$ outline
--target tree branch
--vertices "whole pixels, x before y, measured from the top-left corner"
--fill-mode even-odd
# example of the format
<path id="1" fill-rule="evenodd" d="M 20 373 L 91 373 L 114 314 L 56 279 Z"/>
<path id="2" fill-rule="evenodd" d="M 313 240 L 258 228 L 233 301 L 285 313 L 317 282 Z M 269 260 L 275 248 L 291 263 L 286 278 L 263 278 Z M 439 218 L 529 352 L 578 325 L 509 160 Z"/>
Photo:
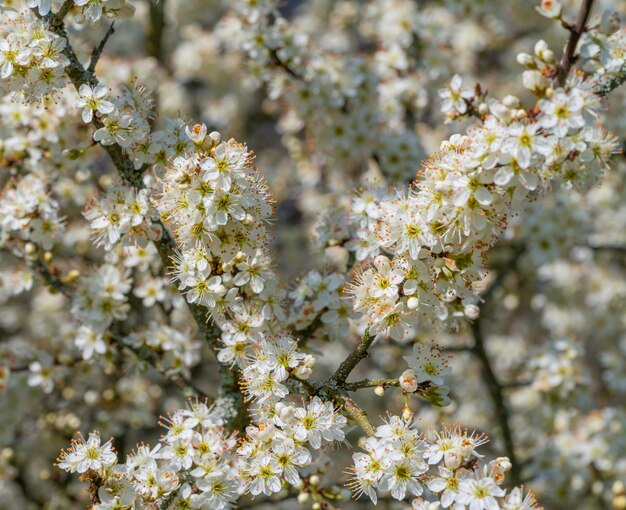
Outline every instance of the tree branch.
<path id="1" fill-rule="evenodd" d="M 482 327 L 483 310 L 492 300 L 497 289 L 501 287 L 508 276 L 516 267 L 518 261 L 526 248 L 522 245 L 514 247 L 514 252 L 511 258 L 494 280 L 487 291 L 482 297 L 480 316 L 470 324 L 474 342 L 470 350 L 482 367 L 481 376 L 491 398 L 494 410 L 503 439 L 506 453 L 512 463 L 511 478 L 513 485 L 518 485 L 521 479 L 520 470 L 515 450 L 515 445 L 508 406 L 504 394 L 504 385 L 500 382 L 493 369 L 491 360 L 486 350 Z"/>
<path id="2" fill-rule="evenodd" d="M 602 77 L 598 79 L 596 84 L 594 88 L 594 92 L 599 96 L 605 97 L 611 92 L 626 82 L 626 66 L 623 66 L 621 70 L 614 74 L 607 77 Z"/>
<path id="3" fill-rule="evenodd" d="M 108 40 L 115 30 L 115 22 L 112 22 L 105 35 L 93 52 L 91 58 L 87 71 L 89 73 L 94 73 L 97 64 L 105 46 Z"/>
<path id="4" fill-rule="evenodd" d="M 569 28 L 570 32 L 570 36 L 565 48 L 560 62 L 558 66 L 557 75 L 557 82 L 558 86 L 563 86 L 574 62 L 578 58 L 574 55 L 579 40 L 581 36 L 587 29 L 586 24 L 590 15 L 594 0 L 583 0 L 580 9 L 576 25 Z"/>
<path id="5" fill-rule="evenodd" d="M 69 59 L 69 64 L 66 68 L 66 72 L 72 83 L 77 90 L 83 82 L 95 87 L 99 82 L 93 70 L 85 69 L 80 62 L 67 36 L 62 16 L 50 14 L 44 18 L 48 23 L 51 30 L 67 40 L 63 53 Z M 245 427 L 248 420 L 248 413 L 243 396 L 239 390 L 239 373 L 218 362 L 220 374 L 222 379 L 221 394 L 232 400 L 233 404 L 237 410 L 237 414 L 229 424 L 229 428 Z M 103 146 L 108 154 L 122 179 L 127 184 L 138 189 L 144 188 L 142 176 L 146 166 L 136 171 L 132 161 L 118 144 Z M 218 328 L 207 324 L 207 310 L 197 305 L 187 303 L 189 309 L 199 330 L 205 339 L 213 349 L 219 348 L 218 338 L 221 332 Z M 163 233 L 161 240 L 155 241 L 164 269 L 168 267 L 176 250 L 176 245 L 169 232 L 160 220 L 156 220 L 156 224 L 161 227 Z M 95 115 L 92 122 L 97 129 L 104 125 Z"/>
<path id="6" fill-rule="evenodd" d="M 363 359 L 369 355 L 368 350 L 375 338 L 375 335 L 371 335 L 368 326 L 363 337 L 359 343 L 340 365 L 336 371 L 328 380 L 325 384 L 325 386 L 340 386 L 344 383 L 349 375 L 353 370 Z"/>
<path id="7" fill-rule="evenodd" d="M 492 367 L 490 359 L 486 351 L 481 326 L 480 317 L 471 324 L 471 328 L 474 339 L 474 346 L 472 351 L 482 366 L 482 376 L 486 387 L 490 394 L 496 416 L 502 435 L 506 452 L 512 464 L 511 473 L 511 479 L 514 486 L 520 484 L 520 474 L 516 456 L 512 429 L 510 423 L 510 414 L 503 393 L 503 386 L 498 379 Z"/>

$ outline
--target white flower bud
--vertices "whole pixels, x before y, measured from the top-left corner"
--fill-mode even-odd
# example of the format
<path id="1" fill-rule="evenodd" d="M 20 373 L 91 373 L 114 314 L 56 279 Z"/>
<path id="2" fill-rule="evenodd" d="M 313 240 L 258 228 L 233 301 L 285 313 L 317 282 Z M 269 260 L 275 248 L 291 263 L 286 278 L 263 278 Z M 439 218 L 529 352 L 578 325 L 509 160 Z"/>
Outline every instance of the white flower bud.
<path id="1" fill-rule="evenodd" d="M 320 479 L 318 475 L 312 475 L 309 479 L 309 484 L 314 487 L 319 485 L 320 483 Z"/>
<path id="2" fill-rule="evenodd" d="M 547 78 L 538 71 L 524 71 L 522 74 L 522 82 L 527 89 L 537 93 L 545 90 L 551 85 Z"/>
<path id="3" fill-rule="evenodd" d="M 518 108 L 519 108 L 520 104 L 520 100 L 516 96 L 510 95 L 508 95 L 503 98 L 502 103 L 509 108 L 513 109 Z"/>
<path id="4" fill-rule="evenodd" d="M 454 470 L 459 468 L 462 462 L 462 457 L 457 450 L 450 450 L 445 453 L 444 458 L 444 465 L 449 469 Z"/>
<path id="5" fill-rule="evenodd" d="M 464 307 L 464 312 L 467 317 L 472 320 L 474 320 L 478 318 L 480 314 L 480 309 L 477 305 L 473 304 L 469 304 Z"/>
<path id="6" fill-rule="evenodd" d="M 547 43 L 543 40 L 539 40 L 535 45 L 534 50 L 535 54 L 540 58 L 542 58 L 542 53 L 548 49 L 548 47 Z"/>
<path id="7" fill-rule="evenodd" d="M 215 147 L 219 144 L 221 140 L 221 136 L 219 132 L 213 131 L 208 136 L 211 143 L 211 147 Z"/>
<path id="8" fill-rule="evenodd" d="M 374 392 L 377 396 L 381 397 L 384 395 L 385 391 L 384 387 L 382 386 L 377 386 L 374 388 Z"/>
<path id="9" fill-rule="evenodd" d="M 300 504 L 305 504 L 309 499 L 309 493 L 305 492 L 303 492 L 298 495 L 297 500 Z"/>
<path id="10" fill-rule="evenodd" d="M 412 310 L 417 309 L 419 305 L 419 301 L 416 297 L 412 296 L 407 301 L 407 308 L 411 309 Z"/>
<path id="11" fill-rule="evenodd" d="M 535 67 L 535 63 L 534 59 L 530 54 L 526 53 L 519 53 L 516 58 L 518 63 L 523 66 L 526 67 Z"/>
<path id="12" fill-rule="evenodd" d="M 542 59 L 544 62 L 552 64 L 556 62 L 556 60 L 555 55 L 553 51 L 549 49 L 546 49 L 542 54 Z"/>

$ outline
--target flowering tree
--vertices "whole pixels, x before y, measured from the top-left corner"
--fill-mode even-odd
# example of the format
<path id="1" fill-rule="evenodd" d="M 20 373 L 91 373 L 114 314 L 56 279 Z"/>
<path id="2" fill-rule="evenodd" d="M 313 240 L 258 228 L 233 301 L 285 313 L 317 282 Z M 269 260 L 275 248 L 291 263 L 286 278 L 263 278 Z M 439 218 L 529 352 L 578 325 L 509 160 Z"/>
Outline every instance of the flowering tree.
<path id="1" fill-rule="evenodd" d="M 524 2 L 489 2 L 386 0 L 319 2 L 160 0 L 3 0 L 0 36 L 1 274 L 0 408 L 3 416 L 0 508 L 218 509 L 289 505 L 326 509 L 378 505 L 390 508 L 477 510 L 553 508 L 626 508 L 625 317 L 626 167 L 617 157 L 624 120 L 619 114 L 620 86 L 626 79 L 626 32 L 604 2 L 543 0 L 535 10 Z M 74 436 L 52 467 L 51 453 Z M 470 87 L 457 73 L 479 77 Z"/>

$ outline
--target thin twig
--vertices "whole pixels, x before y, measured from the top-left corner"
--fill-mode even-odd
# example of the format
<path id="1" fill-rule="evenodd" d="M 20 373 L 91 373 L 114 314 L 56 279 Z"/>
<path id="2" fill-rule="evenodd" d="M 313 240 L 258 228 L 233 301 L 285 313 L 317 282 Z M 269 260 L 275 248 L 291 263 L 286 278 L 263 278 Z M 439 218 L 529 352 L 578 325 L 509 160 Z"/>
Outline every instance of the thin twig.
<path id="1" fill-rule="evenodd" d="M 97 64 L 105 46 L 107 42 L 110 37 L 115 31 L 115 22 L 112 22 L 105 35 L 93 52 L 91 58 L 87 71 L 89 73 L 94 73 Z"/>
<path id="2" fill-rule="evenodd" d="M 483 380 L 490 394 L 496 416 L 503 438 L 505 450 L 512 464 L 511 473 L 511 480 L 514 485 L 518 485 L 520 481 L 519 465 L 517 461 L 509 410 L 503 394 L 503 387 L 495 373 L 492 367 L 490 359 L 486 351 L 484 339 L 482 331 L 480 318 L 472 323 L 471 328 L 474 338 L 474 345 L 473 352 L 481 364 Z"/>
<path id="3" fill-rule="evenodd" d="M 520 482 L 520 467 L 517 460 L 514 437 L 510 421 L 510 414 L 504 394 L 504 386 L 499 380 L 492 366 L 492 362 L 486 350 L 484 337 L 482 329 L 482 318 L 485 307 L 493 300 L 496 290 L 500 288 L 508 276 L 517 266 L 518 261 L 524 252 L 524 245 L 515 246 L 512 257 L 500 272 L 482 298 L 481 308 L 479 317 L 471 323 L 471 331 L 473 335 L 474 343 L 470 351 L 477 359 L 482 366 L 481 376 L 491 398 L 494 410 L 503 439 L 506 453 L 512 463 L 511 476 L 512 483 L 517 486 Z"/>
<path id="4" fill-rule="evenodd" d="M 387 379 L 383 378 L 381 379 L 366 379 L 358 381 L 351 383 L 346 382 L 342 384 L 342 388 L 351 391 L 356 391 L 360 389 L 376 387 L 381 387 L 385 388 L 392 387 L 396 387 L 400 385 L 399 379 L 395 378 Z"/>

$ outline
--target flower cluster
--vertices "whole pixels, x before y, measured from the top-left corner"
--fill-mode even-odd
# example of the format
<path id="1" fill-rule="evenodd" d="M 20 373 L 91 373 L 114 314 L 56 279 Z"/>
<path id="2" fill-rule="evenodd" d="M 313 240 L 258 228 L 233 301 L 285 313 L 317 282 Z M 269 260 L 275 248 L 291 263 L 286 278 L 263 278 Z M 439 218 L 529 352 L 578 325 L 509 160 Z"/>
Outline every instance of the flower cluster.
<path id="1" fill-rule="evenodd" d="M 71 446 L 68 451 L 63 451 L 58 461 L 58 467 L 72 473 L 77 472 L 81 474 L 85 473 L 90 470 L 103 473 L 113 466 L 117 463 L 117 456 L 113 450 L 111 440 L 101 445 L 101 438 L 97 432 L 91 432 L 86 441 L 82 438 L 73 441 Z"/>
<path id="2" fill-rule="evenodd" d="M 153 323 L 147 330 L 133 334 L 128 337 L 129 342 L 133 345 L 144 346 L 157 353 L 164 366 L 175 371 L 179 371 L 188 372 L 190 368 L 196 365 L 200 359 L 201 343 L 187 331 L 181 331 L 163 324 Z"/>
<path id="3" fill-rule="evenodd" d="M 400 25 L 404 34 L 400 39 L 401 46 L 394 45 L 380 52 L 378 61 L 380 70 L 374 71 L 375 64 L 349 55 L 339 55 L 315 51 L 308 37 L 296 31 L 288 24 L 278 8 L 278 1 L 272 0 L 251 4 L 247 2 L 236 2 L 234 15 L 224 27 L 224 39 L 229 45 L 234 41 L 250 57 L 253 80 L 270 83 L 276 96 L 286 100 L 290 106 L 290 116 L 283 121 L 282 127 L 289 139 L 288 146 L 294 157 L 305 165 L 302 155 L 306 148 L 296 136 L 303 131 L 314 144 L 329 149 L 326 158 L 334 164 L 357 167 L 374 158 L 380 166 L 383 173 L 392 179 L 407 180 L 413 171 L 415 161 L 424 156 L 419 140 L 400 118 L 404 98 L 407 103 L 416 103 L 410 91 L 414 80 L 384 82 L 386 76 L 395 75 L 395 70 L 385 61 L 398 53 L 404 58 L 411 42 L 398 9 L 392 11 L 395 19 L 382 24 L 387 34 L 393 31 L 390 27 Z M 381 125 L 387 127 L 380 141 L 379 134 Z M 341 183 L 341 173 L 332 176 Z"/>
<path id="4" fill-rule="evenodd" d="M 138 239 L 157 238 L 151 230 L 151 223 L 148 217 L 149 204 L 148 191 L 144 189 L 137 191 L 117 186 L 109 191 L 104 197 L 93 201 L 85 212 L 85 216 L 94 232 L 96 245 L 103 245 L 106 250 L 110 251 L 119 243 L 129 244 Z"/>
<path id="5" fill-rule="evenodd" d="M 336 272 L 327 274 L 323 274 L 317 271 L 311 271 L 298 281 L 296 286 L 288 295 L 291 300 L 291 309 L 287 320 L 298 331 L 323 325 L 325 333 L 332 333 L 341 334 L 349 325 L 349 319 L 357 318 L 349 302 L 341 297 L 346 280 L 344 275 Z"/>
<path id="6" fill-rule="evenodd" d="M 263 339 L 256 344 L 252 352 L 246 360 L 247 364 L 243 372 L 245 384 L 245 390 L 248 396 L 260 403 L 272 403 L 282 399 L 288 395 L 288 388 L 283 384 L 291 374 L 300 379 L 308 379 L 315 361 L 311 355 L 306 355 L 298 350 L 297 342 L 287 335 L 282 335 L 272 339 Z"/>
<path id="7" fill-rule="evenodd" d="M 80 12 L 75 17 L 77 23 L 94 22 L 98 21 L 103 15 L 114 19 L 131 17 L 135 10 L 134 6 L 125 0 L 73 0 L 73 3 L 80 8 Z M 38 13 L 43 16 L 47 15 L 52 11 L 53 4 L 61 5 L 61 0 L 27 0 L 27 6 L 33 9 L 37 9 Z"/>
<path id="8" fill-rule="evenodd" d="M 508 458 L 500 458 L 482 467 L 477 466 L 482 456 L 476 450 L 488 440 L 484 436 L 472 434 L 457 428 L 446 428 L 430 437 L 422 435 L 413 424 L 397 416 L 390 416 L 384 425 L 378 427 L 374 436 L 367 439 L 362 452 L 354 454 L 353 478 L 352 487 L 357 495 L 365 494 L 376 504 L 379 494 L 389 493 L 394 499 L 403 500 L 408 496 L 421 496 L 427 488 L 436 498 L 434 502 L 438 502 L 442 508 L 467 509 L 499 509 L 522 508 L 530 510 L 537 508 L 531 493 L 523 497 L 520 487 L 508 492 L 502 488 L 505 472 L 512 468 Z M 420 498 L 413 503 L 414 509 L 426 509 L 430 503 Z M 513 506 L 516 502 L 521 505 L 523 500 L 524 506 Z"/>
<path id="9" fill-rule="evenodd" d="M 38 19 L 31 13 L 26 11 L 16 18 L 6 22 L 0 29 L 0 90 L 5 94 L 9 92 L 15 92 L 20 100 L 31 101 L 43 98 L 64 87 L 67 83 L 64 70 L 70 62 L 64 52 L 67 43 L 66 39 L 48 30 L 44 22 Z"/>
<path id="10" fill-rule="evenodd" d="M 0 246 L 8 245 L 12 239 L 24 242 L 30 241 L 45 250 L 51 249 L 63 230 L 63 222 L 59 212 L 58 202 L 52 197 L 48 186 L 44 180 L 32 174 L 28 174 L 13 184 L 9 182 L 0 195 Z"/>
<path id="11" fill-rule="evenodd" d="M 181 251 L 174 261 L 174 274 L 180 291 L 184 293 L 188 302 L 208 308 L 211 316 L 223 332 L 222 342 L 227 346 L 220 352 L 220 360 L 227 362 L 238 361 L 241 354 L 265 333 L 271 321 L 284 316 L 281 307 L 281 293 L 277 290 L 266 248 L 268 240 L 267 222 L 272 212 L 272 204 L 263 180 L 252 164 L 252 156 L 245 146 L 231 140 L 222 142 L 218 133 L 207 135 L 205 126 L 196 125 L 193 129 L 187 129 L 187 136 L 195 144 L 195 149 L 175 158 L 163 181 L 163 194 L 156 205 L 167 223 L 175 229 L 176 240 Z"/>
<path id="12" fill-rule="evenodd" d="M 367 254 L 387 253 L 375 258 L 373 267 L 367 268 L 359 275 L 351 290 L 357 310 L 373 319 L 375 331 L 384 331 L 400 338 L 410 335 L 414 326 L 424 314 L 442 319 L 474 315 L 476 307 L 473 286 L 483 276 L 482 259 L 487 248 L 496 241 L 513 211 L 524 208 L 523 199 L 553 180 L 572 186 L 583 186 L 594 178 L 606 164 L 608 158 L 618 147 L 615 137 L 603 131 L 596 123 L 601 100 L 593 91 L 593 81 L 572 77 L 563 89 L 534 88 L 541 98 L 533 110 L 524 110 L 519 99 L 510 96 L 501 101 L 489 100 L 489 112 L 484 121 L 471 127 L 465 136 L 455 135 L 441 146 L 441 151 L 429 159 L 415 184 L 406 192 L 399 191 L 382 199 L 375 212 L 352 213 L 348 221 L 354 221 L 348 231 L 355 233 L 345 241 L 347 249 L 362 249 L 368 244 Z"/>
<path id="13" fill-rule="evenodd" d="M 318 450 L 326 443 L 344 440 L 344 430 L 346 423 L 346 418 L 338 413 L 330 402 L 324 402 L 315 396 L 309 403 L 300 407 L 282 403 L 275 404 L 272 414 L 261 415 L 258 425 L 247 427 L 247 438 L 238 451 L 243 462 L 241 476 L 246 481 L 246 490 L 255 495 L 263 493 L 267 495 L 280 491 L 282 486 L 281 478 L 285 479 L 291 486 L 298 486 L 300 481 L 299 469 L 309 466 L 313 461 L 313 454 L 307 447 Z"/>
<path id="14" fill-rule="evenodd" d="M 316 397 L 305 407 L 277 404 L 273 416 L 262 418 L 259 424 L 247 427 L 247 439 L 239 445 L 234 435 L 224 431 L 222 412 L 218 407 L 210 407 L 201 402 L 191 402 L 188 408 L 175 411 L 165 420 L 166 434 L 154 448 L 142 445 L 126 459 L 125 465 L 119 464 L 109 442 L 101 446 L 99 434 L 91 433 L 87 442 L 81 440 L 73 443 L 69 451 L 61 455 L 59 467 L 69 472 L 94 473 L 100 477 L 101 485 L 98 492 L 101 503 L 94 508 L 98 510 L 110 510 L 131 505 L 135 508 L 151 508 L 151 504 L 170 502 L 174 507 L 227 509 L 244 493 L 270 495 L 281 490 L 283 477 L 290 485 L 297 486 L 300 480 L 299 470 L 310 465 L 314 459 L 307 446 L 319 451 L 323 444 L 344 440 L 345 418 L 337 414 L 332 405 Z"/>
<path id="15" fill-rule="evenodd" d="M 128 298 L 132 281 L 127 273 L 113 265 L 107 264 L 101 266 L 97 271 L 82 279 L 81 285 L 76 291 L 72 305 L 73 312 L 83 326 L 79 329 L 76 339 L 76 344 L 83 351 L 84 358 L 90 358 L 93 352 L 103 353 L 106 349 L 103 340 L 103 335 L 114 321 L 125 319 L 130 309 Z"/>
<path id="16" fill-rule="evenodd" d="M 582 379 L 581 367 L 578 359 L 580 355 L 573 344 L 564 339 L 556 341 L 550 349 L 534 358 L 531 363 L 531 367 L 533 374 L 533 387 L 538 391 L 547 393 L 551 392 L 556 393 L 562 398 L 564 398 L 575 389 L 577 385 L 581 383 Z"/>

